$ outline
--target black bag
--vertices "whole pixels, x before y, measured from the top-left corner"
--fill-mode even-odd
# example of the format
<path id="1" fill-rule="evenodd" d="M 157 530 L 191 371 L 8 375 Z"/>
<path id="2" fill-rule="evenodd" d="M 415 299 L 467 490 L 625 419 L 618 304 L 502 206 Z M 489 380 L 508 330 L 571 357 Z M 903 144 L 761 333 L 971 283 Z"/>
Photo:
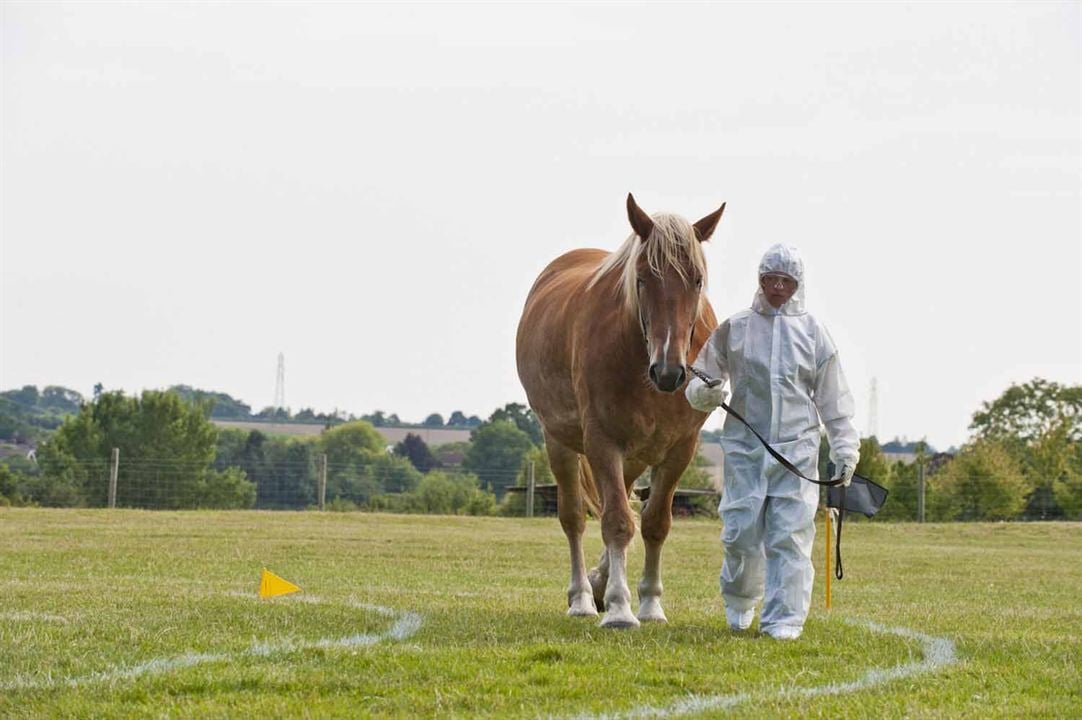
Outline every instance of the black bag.
<path id="1" fill-rule="evenodd" d="M 886 488 L 865 477 L 854 474 L 849 488 L 840 485 L 827 488 L 827 507 L 838 510 L 837 533 L 835 548 L 835 575 L 840 581 L 844 575 L 840 549 L 843 519 L 846 511 L 858 512 L 870 518 L 876 514 L 884 503 L 889 493 Z M 833 463 L 828 463 L 828 472 L 832 477 L 835 472 Z"/>
<path id="2" fill-rule="evenodd" d="M 889 492 L 886 488 L 865 477 L 855 474 L 849 487 L 837 486 L 827 488 L 827 507 L 842 509 L 851 512 L 858 512 L 870 518 L 876 514 L 884 503 Z"/>

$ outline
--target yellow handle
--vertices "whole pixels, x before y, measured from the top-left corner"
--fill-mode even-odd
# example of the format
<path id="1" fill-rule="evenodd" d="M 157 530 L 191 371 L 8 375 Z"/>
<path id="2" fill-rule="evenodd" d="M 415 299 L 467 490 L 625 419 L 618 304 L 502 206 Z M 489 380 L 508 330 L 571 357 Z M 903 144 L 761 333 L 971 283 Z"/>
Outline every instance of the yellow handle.
<path id="1" fill-rule="evenodd" d="M 831 610 L 832 600 L 831 592 L 832 572 L 831 562 L 832 524 L 831 519 L 832 511 L 827 507 L 825 521 L 825 533 L 826 537 L 825 546 L 826 550 L 825 565 L 826 571 L 825 594 L 825 605 L 827 610 Z"/>

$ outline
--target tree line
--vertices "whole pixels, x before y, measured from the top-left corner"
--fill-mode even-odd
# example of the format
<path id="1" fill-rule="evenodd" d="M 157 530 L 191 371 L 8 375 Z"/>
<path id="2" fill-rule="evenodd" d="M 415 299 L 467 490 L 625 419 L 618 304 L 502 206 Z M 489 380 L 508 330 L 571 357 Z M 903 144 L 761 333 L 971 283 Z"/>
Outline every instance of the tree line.
<path id="1" fill-rule="evenodd" d="M 861 440 L 861 459 L 856 472 L 887 486 L 892 492 L 877 518 L 884 520 L 917 520 L 920 474 L 924 473 L 926 521 L 969 521 L 1082 519 L 1082 386 L 1067 386 L 1038 378 L 1022 384 L 1013 384 L 995 400 L 984 402 L 972 417 L 970 438 L 955 455 L 930 453 L 924 444 L 918 444 L 915 463 L 889 463 L 874 437 Z"/>
<path id="2" fill-rule="evenodd" d="M 112 448 L 120 449 L 116 486 L 118 506 L 167 509 L 210 508 L 304 509 L 316 505 L 320 472 L 326 472 L 326 498 L 331 509 L 361 509 L 418 512 L 490 514 L 498 512 L 507 486 L 518 483 L 526 455 L 537 456 L 534 439 L 540 439 L 540 426 L 527 407 L 514 402 L 498 410 L 472 430 L 471 441 L 430 449 L 418 435 L 409 435 L 390 451 L 372 423 L 363 419 L 339 423 L 313 438 L 280 437 L 253 430 L 220 429 L 210 421 L 217 398 L 174 390 L 145 392 L 134 398 L 119 392 L 97 392 L 91 401 L 82 401 L 37 448 L 35 463 L 15 457 L 0 465 L 0 504 L 29 504 L 60 507 L 102 507 L 108 503 Z M 21 399 L 31 406 L 34 399 L 24 393 Z"/>
<path id="3" fill-rule="evenodd" d="M 326 498 L 330 508 L 416 512 L 521 513 L 522 498 L 507 493 L 507 487 L 524 484 L 530 466 L 538 483 L 553 482 L 537 417 L 523 404 L 509 403 L 472 429 L 470 441 L 429 448 L 418 435 L 409 435 L 390 451 L 372 422 L 361 419 L 337 423 L 315 438 L 286 438 L 253 431 L 216 428 L 210 421 L 218 397 L 179 391 L 147 391 L 136 397 L 98 390 L 89 402 L 62 388 L 51 387 L 42 392 L 8 391 L 2 398 L 25 407 L 47 403 L 59 425 L 38 447 L 36 465 L 14 457 L 0 464 L 0 504 L 93 507 L 106 505 L 112 448 L 121 448 L 116 494 L 120 505 L 151 508 L 243 508 L 302 509 L 316 505 L 321 467 L 326 457 Z M 1008 388 L 998 399 L 984 403 L 973 416 L 971 438 L 954 457 L 917 444 L 917 463 L 889 463 L 875 438 L 862 439 L 859 473 L 886 485 L 892 492 L 879 517 L 884 520 L 916 520 L 919 478 L 924 475 L 926 520 L 1082 519 L 1082 388 L 1037 379 Z M 710 487 L 711 479 L 700 456 L 680 480 L 683 487 Z M 824 441 L 821 462 L 825 465 L 828 449 Z"/>

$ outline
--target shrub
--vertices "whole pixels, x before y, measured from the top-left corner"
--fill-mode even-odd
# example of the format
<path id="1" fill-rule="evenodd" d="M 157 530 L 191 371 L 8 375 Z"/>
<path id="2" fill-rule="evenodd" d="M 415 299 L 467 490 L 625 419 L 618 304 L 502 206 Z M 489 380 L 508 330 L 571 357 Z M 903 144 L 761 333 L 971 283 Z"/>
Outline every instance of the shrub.
<path id="1" fill-rule="evenodd" d="M 206 509 L 247 509 L 254 506 L 256 498 L 256 485 L 247 479 L 246 473 L 242 469 L 235 467 L 231 467 L 221 471 L 211 470 L 207 472 L 204 480 L 198 488 L 198 495 L 197 506 Z"/>
<path id="2" fill-rule="evenodd" d="M 951 463 L 935 476 L 937 489 L 942 488 L 947 502 L 942 506 L 937 506 L 936 514 L 946 514 L 944 519 L 965 520 L 1006 520 L 1016 518 L 1024 508 L 1027 488 L 1020 465 L 1004 447 L 996 441 L 979 440 L 964 447 Z"/>

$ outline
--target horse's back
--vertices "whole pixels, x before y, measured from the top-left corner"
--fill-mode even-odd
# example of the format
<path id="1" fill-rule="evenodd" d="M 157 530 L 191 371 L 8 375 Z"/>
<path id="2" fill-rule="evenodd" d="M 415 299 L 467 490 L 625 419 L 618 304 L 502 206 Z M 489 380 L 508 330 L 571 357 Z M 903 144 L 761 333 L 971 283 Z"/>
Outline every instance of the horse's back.
<path id="1" fill-rule="evenodd" d="M 553 305 L 565 303 L 578 293 L 584 292 L 590 279 L 598 267 L 609 253 L 596 249 L 576 249 L 563 254 L 551 262 L 539 275 L 528 295 L 524 312 L 524 318 L 531 313 L 532 308 L 539 306 L 544 310 L 551 310 Z"/>

